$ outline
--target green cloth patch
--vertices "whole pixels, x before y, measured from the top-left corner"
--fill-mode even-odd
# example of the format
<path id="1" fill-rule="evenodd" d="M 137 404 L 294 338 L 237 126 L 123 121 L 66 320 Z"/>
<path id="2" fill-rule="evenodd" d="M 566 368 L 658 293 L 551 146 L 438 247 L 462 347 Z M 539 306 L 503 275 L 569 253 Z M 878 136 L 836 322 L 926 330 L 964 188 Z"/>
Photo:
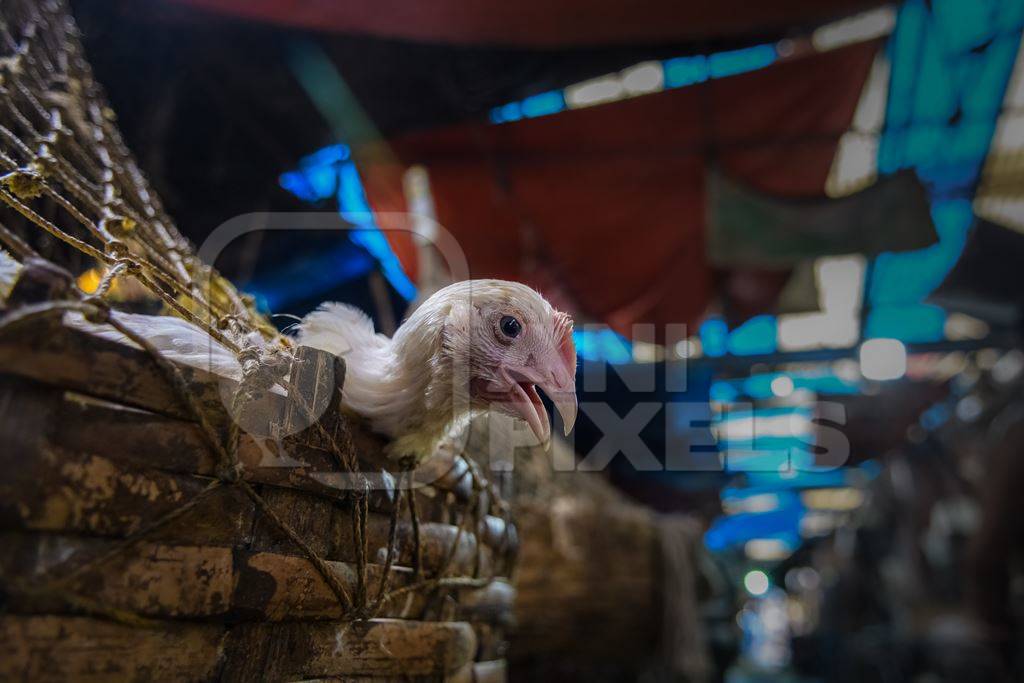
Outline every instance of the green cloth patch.
<path id="1" fill-rule="evenodd" d="M 708 171 L 707 205 L 708 259 L 715 266 L 774 268 L 794 266 L 802 260 L 821 256 L 857 253 L 873 256 L 880 253 L 917 250 L 935 243 L 937 238 L 925 190 L 912 171 L 904 171 L 884 178 L 865 190 L 843 198 L 781 199 L 767 196 L 740 185 L 715 168 Z"/>

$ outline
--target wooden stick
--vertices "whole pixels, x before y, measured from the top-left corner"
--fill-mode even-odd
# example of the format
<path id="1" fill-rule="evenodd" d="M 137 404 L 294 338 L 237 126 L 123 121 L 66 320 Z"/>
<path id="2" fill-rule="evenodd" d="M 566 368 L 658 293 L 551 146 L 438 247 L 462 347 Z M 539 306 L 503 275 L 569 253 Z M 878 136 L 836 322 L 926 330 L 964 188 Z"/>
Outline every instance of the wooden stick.
<path id="1" fill-rule="evenodd" d="M 304 557 L 219 547 L 175 545 L 141 542 L 132 552 L 114 557 L 79 574 L 67 588 L 70 593 L 84 595 L 111 608 L 153 618 L 217 619 L 270 621 L 348 618 L 328 585 Z M 0 532 L 0 540 L 6 551 L 0 557 L 0 579 L 9 596 L 8 611 L 19 613 L 68 613 L 75 605 L 64 602 L 59 595 L 42 595 L 33 590 L 68 573 L 70 569 L 102 555 L 114 544 L 111 540 L 53 534 L 33 534 Z M 515 592 L 508 583 L 500 582 L 480 591 L 455 590 L 457 617 L 500 625 L 510 612 Z M 330 568 L 351 593 L 357 582 L 357 569 L 353 563 L 329 561 Z M 398 588 L 412 582 L 412 570 L 402 567 L 391 568 L 391 585 Z M 404 607 L 404 600 L 383 604 L 381 616 L 397 616 Z M 369 564 L 368 578 L 378 581 L 382 567 L 378 564 Z M 421 609 L 426 604 L 427 596 L 417 595 L 414 600 Z"/>

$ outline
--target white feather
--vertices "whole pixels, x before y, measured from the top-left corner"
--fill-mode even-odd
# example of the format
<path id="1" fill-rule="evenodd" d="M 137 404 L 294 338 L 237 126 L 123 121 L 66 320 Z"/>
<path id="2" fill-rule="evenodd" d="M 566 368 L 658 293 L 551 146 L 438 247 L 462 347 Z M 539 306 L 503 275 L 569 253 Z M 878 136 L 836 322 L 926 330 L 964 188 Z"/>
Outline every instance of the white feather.
<path id="1" fill-rule="evenodd" d="M 373 322 L 365 313 L 350 305 L 340 303 L 328 302 L 323 304 L 315 311 L 306 316 L 298 326 L 298 337 L 301 345 L 317 348 L 347 359 L 368 371 L 381 368 L 392 359 L 391 340 L 384 335 L 375 332 Z"/>
<path id="2" fill-rule="evenodd" d="M 343 404 L 370 420 L 374 430 L 393 437 L 409 416 L 410 403 L 422 398 L 422 388 L 407 385 L 408 374 L 400 371 L 394 340 L 375 332 L 372 320 L 363 312 L 349 305 L 338 303 L 324 303 L 314 312 L 306 316 L 298 327 L 298 340 L 301 345 L 314 347 L 342 357 L 346 362 L 346 374 L 342 394 Z"/>
<path id="3" fill-rule="evenodd" d="M 0 249 L 0 302 L 6 300 L 16 283 L 22 267 L 22 265 L 3 249 Z"/>
<path id="4" fill-rule="evenodd" d="M 241 367 L 234 353 L 216 341 L 200 328 L 185 320 L 168 316 L 154 316 L 112 311 L 111 316 L 135 333 L 153 344 L 165 357 L 175 362 L 211 372 L 217 375 L 237 381 L 241 380 Z M 68 312 L 64 318 L 65 324 L 110 341 L 137 347 L 129 338 L 108 324 L 96 324 L 88 321 L 78 312 Z"/>

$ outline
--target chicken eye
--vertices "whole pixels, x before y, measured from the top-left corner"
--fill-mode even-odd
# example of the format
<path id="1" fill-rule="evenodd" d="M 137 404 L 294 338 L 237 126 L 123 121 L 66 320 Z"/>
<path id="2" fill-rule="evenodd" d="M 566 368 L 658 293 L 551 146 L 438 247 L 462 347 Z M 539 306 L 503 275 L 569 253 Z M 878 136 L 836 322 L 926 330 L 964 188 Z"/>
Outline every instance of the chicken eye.
<path id="1" fill-rule="evenodd" d="M 506 337 L 515 338 L 519 335 L 522 329 L 522 325 L 515 317 L 506 315 L 502 317 L 499 323 L 499 327 L 501 331 Z"/>

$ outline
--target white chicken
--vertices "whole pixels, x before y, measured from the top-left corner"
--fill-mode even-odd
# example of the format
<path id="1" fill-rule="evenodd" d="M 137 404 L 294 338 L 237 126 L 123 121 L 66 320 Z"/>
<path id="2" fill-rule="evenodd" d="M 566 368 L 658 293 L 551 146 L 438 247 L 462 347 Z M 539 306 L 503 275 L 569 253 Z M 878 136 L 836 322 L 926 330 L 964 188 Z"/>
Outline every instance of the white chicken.
<path id="1" fill-rule="evenodd" d="M 328 302 L 302 320 L 299 326 L 298 342 L 345 358 L 346 372 L 341 404 L 369 421 L 372 429 L 390 438 L 388 453 L 391 458 L 422 461 L 432 456 L 451 428 L 479 412 L 494 408 L 524 420 L 542 445 L 550 442 L 550 421 L 537 392 L 538 387 L 547 394 L 562 417 L 566 435 L 572 429 L 576 416 L 575 372 L 576 360 L 571 318 L 551 306 L 540 294 L 523 284 L 497 280 L 469 280 L 447 286 L 426 299 L 390 338 L 375 332 L 370 318 L 352 306 Z M 243 373 L 235 355 L 193 324 L 177 318 L 113 312 L 119 321 L 154 344 L 167 358 L 238 381 Z M 122 334 L 108 326 L 89 323 L 78 314 L 68 314 L 67 323 L 108 339 L 131 344 Z M 254 333 L 252 343 L 262 343 Z"/>
<path id="2" fill-rule="evenodd" d="M 519 283 L 497 280 L 469 280 L 450 285 L 433 294 L 403 323 L 392 338 L 374 332 L 372 321 L 361 311 L 345 304 L 329 303 L 307 316 L 299 326 L 299 343 L 336 354 L 346 359 L 347 368 L 341 403 L 369 420 L 372 429 L 394 439 L 388 449 L 393 457 L 429 458 L 453 424 L 481 410 L 496 409 L 525 420 L 541 444 L 550 442 L 550 422 L 536 388 L 547 394 L 560 414 L 566 435 L 572 429 L 577 411 L 575 380 L 576 357 L 570 317 L 554 309 L 537 291 Z"/>

